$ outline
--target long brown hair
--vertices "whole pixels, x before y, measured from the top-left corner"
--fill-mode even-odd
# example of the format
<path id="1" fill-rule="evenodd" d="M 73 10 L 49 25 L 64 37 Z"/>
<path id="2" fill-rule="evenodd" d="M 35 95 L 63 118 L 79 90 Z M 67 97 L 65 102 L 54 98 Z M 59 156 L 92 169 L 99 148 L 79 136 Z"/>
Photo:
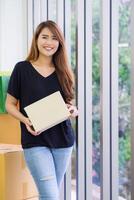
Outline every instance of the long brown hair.
<path id="1" fill-rule="evenodd" d="M 69 64 L 67 56 L 67 52 L 66 50 L 64 37 L 60 29 L 56 23 L 50 20 L 42 22 L 37 26 L 37 27 L 33 36 L 33 38 L 30 51 L 26 59 L 28 61 L 35 61 L 38 59 L 39 53 L 37 45 L 37 40 L 42 30 L 43 29 L 47 27 L 56 37 L 59 42 L 59 46 L 57 51 L 56 52 L 53 56 L 53 62 L 55 66 L 57 75 L 62 89 L 64 94 L 66 103 L 69 103 L 74 97 L 74 75 Z"/>

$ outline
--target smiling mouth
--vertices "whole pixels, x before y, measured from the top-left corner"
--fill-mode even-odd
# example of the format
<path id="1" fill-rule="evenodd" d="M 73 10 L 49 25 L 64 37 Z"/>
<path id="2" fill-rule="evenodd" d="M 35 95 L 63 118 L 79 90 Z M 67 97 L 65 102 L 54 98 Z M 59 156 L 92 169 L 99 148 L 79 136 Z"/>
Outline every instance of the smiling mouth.
<path id="1" fill-rule="evenodd" d="M 54 48 L 43 47 L 45 50 L 50 51 L 54 49 Z"/>

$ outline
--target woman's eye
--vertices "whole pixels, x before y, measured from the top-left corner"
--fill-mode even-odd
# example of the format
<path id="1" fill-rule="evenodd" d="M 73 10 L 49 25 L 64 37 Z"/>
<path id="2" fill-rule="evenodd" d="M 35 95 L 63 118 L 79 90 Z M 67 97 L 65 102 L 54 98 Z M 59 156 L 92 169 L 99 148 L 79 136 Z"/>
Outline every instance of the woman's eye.
<path id="1" fill-rule="evenodd" d="M 43 36 L 42 39 L 49 39 L 45 36 Z M 57 40 L 57 38 L 55 37 L 53 38 L 51 39 L 53 40 Z"/>
<path id="2" fill-rule="evenodd" d="M 57 38 L 53 38 L 53 40 L 57 40 Z"/>

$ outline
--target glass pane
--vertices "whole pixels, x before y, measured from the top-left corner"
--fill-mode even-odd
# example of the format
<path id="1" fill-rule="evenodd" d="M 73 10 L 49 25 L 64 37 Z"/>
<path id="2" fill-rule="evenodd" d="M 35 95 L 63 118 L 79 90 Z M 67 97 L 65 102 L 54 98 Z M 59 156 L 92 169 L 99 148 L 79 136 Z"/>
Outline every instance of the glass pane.
<path id="1" fill-rule="evenodd" d="M 93 3 L 93 50 L 92 60 L 93 62 L 93 72 L 92 76 L 93 80 L 93 104 L 93 141 L 92 148 L 93 156 L 92 154 L 93 162 L 93 173 L 92 177 L 93 185 L 93 199 L 100 199 L 100 1 L 98 0 L 94 0 Z"/>
<path id="2" fill-rule="evenodd" d="M 75 74 L 76 74 L 76 51 L 77 53 L 76 48 L 76 18 L 77 14 L 76 12 L 77 0 L 71 0 L 71 66 Z M 77 174 L 76 171 L 77 173 L 76 166 L 76 146 L 74 146 L 74 150 L 72 156 L 72 179 L 71 184 L 72 182 L 71 200 L 76 200 L 76 178 Z M 72 123 L 73 127 L 76 133 L 76 120 L 73 120 Z M 76 104 L 76 102 L 73 103 Z"/>
<path id="3" fill-rule="evenodd" d="M 130 15 L 131 1 L 125 0 L 120 0 L 119 13 L 119 196 L 123 197 L 128 200 L 132 199 L 131 198 L 130 187 L 130 182 L 131 176 L 130 172 L 131 158 L 131 148 L 130 139 L 131 135 L 130 112 L 130 96 L 131 98 L 130 89 L 130 61 L 131 63 L 130 56 Z"/>
<path id="4" fill-rule="evenodd" d="M 49 14 L 49 20 L 57 21 L 56 20 L 56 0 L 50 0 L 48 1 L 49 5 L 49 12 L 48 10 Z"/>

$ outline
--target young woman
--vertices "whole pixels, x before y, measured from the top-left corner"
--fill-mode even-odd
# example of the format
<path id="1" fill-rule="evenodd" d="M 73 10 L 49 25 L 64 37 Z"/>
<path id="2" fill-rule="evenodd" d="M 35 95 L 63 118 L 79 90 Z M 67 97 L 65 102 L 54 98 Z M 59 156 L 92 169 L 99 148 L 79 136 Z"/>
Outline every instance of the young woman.
<path id="1" fill-rule="evenodd" d="M 74 81 L 73 74 L 67 60 L 67 55 L 64 38 L 58 26 L 55 22 L 49 20 L 41 23 L 38 26 L 33 37 L 31 48 L 28 56 L 25 61 L 18 62 L 15 66 L 11 75 L 7 91 L 6 108 L 9 114 L 16 118 L 20 121 L 21 131 L 21 142 L 24 152 L 24 156 L 28 167 L 33 177 L 39 192 L 39 200 L 59 200 L 59 189 L 71 157 L 74 141 L 74 135 L 70 120 L 70 118 L 43 132 L 36 132 L 32 129 L 32 125 L 25 112 L 24 108 L 32 103 L 57 91 L 60 91 L 67 105 L 72 117 L 78 116 L 78 111 L 76 107 L 72 105 L 71 101 L 74 99 Z M 18 101 L 19 103 L 19 110 L 18 107 Z"/>

